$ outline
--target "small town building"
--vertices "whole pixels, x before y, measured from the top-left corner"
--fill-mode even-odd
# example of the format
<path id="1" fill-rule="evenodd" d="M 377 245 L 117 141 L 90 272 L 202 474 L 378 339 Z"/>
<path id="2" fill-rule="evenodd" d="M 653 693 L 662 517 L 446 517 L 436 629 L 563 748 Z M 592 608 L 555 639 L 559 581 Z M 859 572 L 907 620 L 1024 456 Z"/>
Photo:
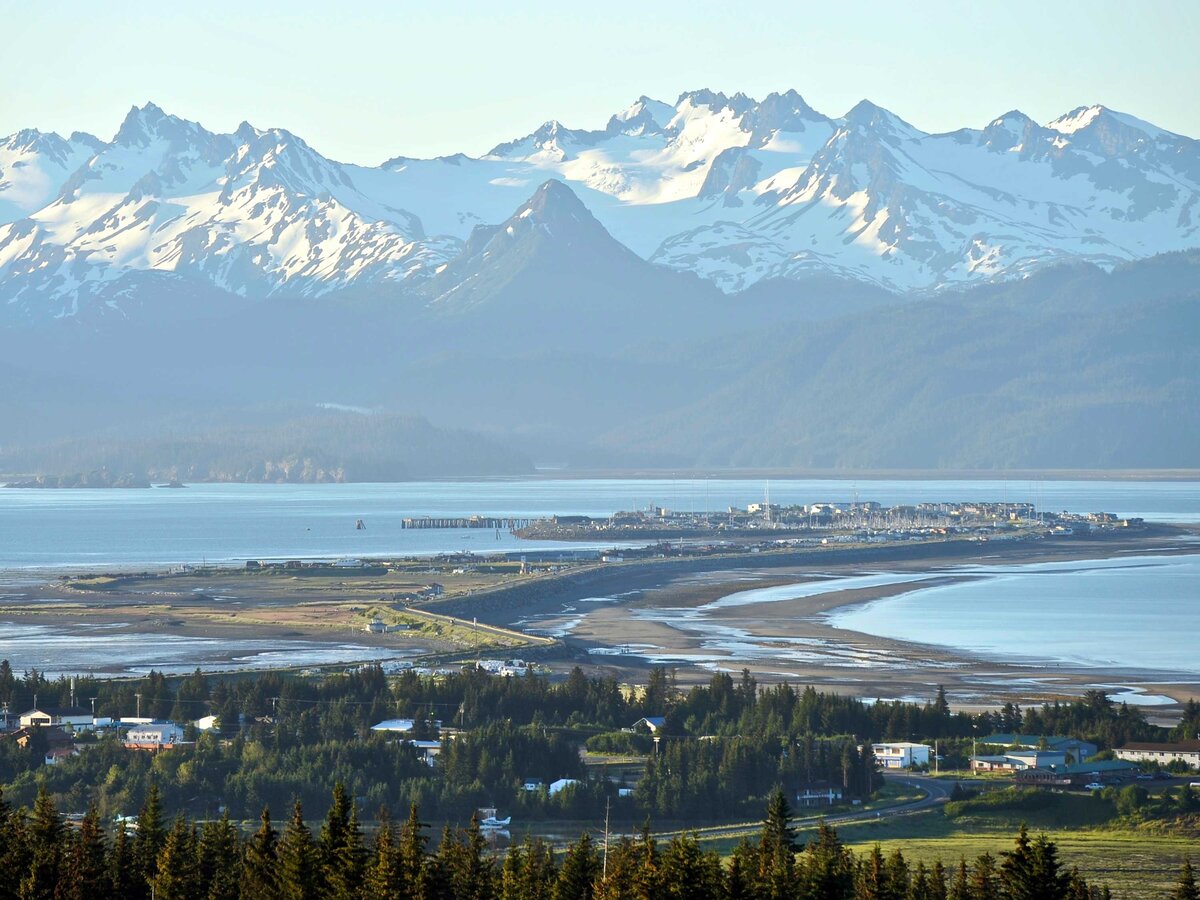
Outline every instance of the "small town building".
<path id="1" fill-rule="evenodd" d="M 1193 768 L 1200 768 L 1200 739 L 1168 743 L 1130 742 L 1114 751 L 1114 755 L 1121 760 L 1140 762 L 1154 762 L 1164 765 L 1174 762 L 1181 762 Z"/>
<path id="2" fill-rule="evenodd" d="M 409 718 L 391 719 L 382 721 L 372 726 L 370 730 L 377 732 L 389 732 L 402 733 L 411 732 L 414 728 L 414 720 Z"/>
<path id="3" fill-rule="evenodd" d="M 984 755 L 971 757 L 971 769 L 975 771 L 1020 771 L 1031 768 L 1047 768 L 1067 765 L 1067 755 L 1064 751 L 1016 750 L 1000 755 Z"/>
<path id="4" fill-rule="evenodd" d="M 641 718 L 634 723 L 632 727 L 632 731 L 648 731 L 653 734 L 657 733 L 664 727 L 666 719 L 662 716 L 652 716 Z"/>
<path id="5" fill-rule="evenodd" d="M 124 745 L 128 749 L 150 750 L 154 751 L 171 748 L 184 743 L 184 728 L 176 723 L 167 722 L 142 725 L 132 728 L 126 733 Z"/>
<path id="6" fill-rule="evenodd" d="M 579 779 L 569 778 L 562 778 L 550 783 L 547 789 L 549 795 L 554 796 L 571 786 L 576 785 L 581 783 Z"/>
<path id="7" fill-rule="evenodd" d="M 43 764 L 52 766 L 56 765 L 64 759 L 79 755 L 79 751 L 71 744 L 66 746 L 52 747 L 46 751 Z"/>
<path id="8" fill-rule="evenodd" d="M 535 793 L 541 790 L 546 785 L 542 779 L 534 778 L 528 778 L 524 780 L 522 787 L 525 792 L 531 793 Z"/>
<path id="9" fill-rule="evenodd" d="M 14 740 L 20 748 L 26 748 L 37 737 L 45 738 L 47 749 L 73 746 L 74 740 L 72 733 L 58 726 L 27 726 L 17 729 L 4 737 Z"/>
<path id="10" fill-rule="evenodd" d="M 871 745 L 872 752 L 878 764 L 884 769 L 907 769 L 915 767 L 928 765 L 930 761 L 931 748 L 924 744 L 908 742 L 890 742 Z"/>
<path id="11" fill-rule="evenodd" d="M 218 717 L 215 715 L 209 715 L 193 721 L 193 725 L 200 731 L 207 731 L 212 730 L 218 727 Z"/>
<path id="12" fill-rule="evenodd" d="M 798 790 L 795 796 L 795 802 L 798 807 L 809 808 L 831 806 L 841 802 L 843 798 L 843 790 L 839 787 L 835 787 L 827 783 L 804 786 Z"/>
<path id="13" fill-rule="evenodd" d="M 978 739 L 980 744 L 1019 749 L 1036 749 L 1060 751 L 1070 755 L 1073 762 L 1081 762 L 1095 755 L 1099 748 L 1094 743 L 1066 736 L 1056 735 L 1028 735 L 1016 733 L 1000 733 Z"/>
<path id="14" fill-rule="evenodd" d="M 1130 762 L 1119 760 L 1100 760 L 1085 763 L 1043 768 L 1032 768 L 1017 772 L 1014 777 L 1015 782 L 1019 784 L 1053 787 L 1079 787 L 1094 783 L 1107 785 L 1122 782 L 1135 776 L 1139 766 Z"/>
<path id="15" fill-rule="evenodd" d="M 19 723 L 20 727 L 45 726 L 54 726 L 66 728 L 70 730 L 90 730 L 94 722 L 90 711 L 79 707 L 42 706 L 23 713 L 19 716 Z"/>

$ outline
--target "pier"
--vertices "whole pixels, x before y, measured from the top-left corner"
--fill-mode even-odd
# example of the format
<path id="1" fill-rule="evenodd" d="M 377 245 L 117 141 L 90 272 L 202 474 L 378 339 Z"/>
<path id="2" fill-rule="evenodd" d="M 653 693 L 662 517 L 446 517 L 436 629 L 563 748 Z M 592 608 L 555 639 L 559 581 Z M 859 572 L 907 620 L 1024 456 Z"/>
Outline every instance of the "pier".
<path id="1" fill-rule="evenodd" d="M 528 527 L 533 520 L 527 518 L 482 516 L 473 515 L 466 517 L 414 517 L 404 518 L 401 524 L 403 529 L 488 529 L 512 531 Z"/>

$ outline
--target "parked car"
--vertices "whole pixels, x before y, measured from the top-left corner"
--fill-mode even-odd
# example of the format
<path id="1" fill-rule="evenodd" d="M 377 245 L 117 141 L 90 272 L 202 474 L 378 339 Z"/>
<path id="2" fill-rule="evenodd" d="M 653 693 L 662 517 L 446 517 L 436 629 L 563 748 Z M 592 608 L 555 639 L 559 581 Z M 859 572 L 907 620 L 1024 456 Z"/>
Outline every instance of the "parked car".
<path id="1" fill-rule="evenodd" d="M 1091 791 L 1103 789 L 1104 785 L 1098 782 L 1092 782 L 1086 785 L 1085 784 L 1085 789 Z"/>

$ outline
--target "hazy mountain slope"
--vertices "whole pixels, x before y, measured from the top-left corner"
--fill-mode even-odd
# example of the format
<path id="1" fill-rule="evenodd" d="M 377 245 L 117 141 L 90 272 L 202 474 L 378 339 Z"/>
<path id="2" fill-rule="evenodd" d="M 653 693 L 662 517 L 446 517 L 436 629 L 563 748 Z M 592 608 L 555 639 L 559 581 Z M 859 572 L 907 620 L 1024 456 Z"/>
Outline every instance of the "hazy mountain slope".
<path id="1" fill-rule="evenodd" d="M 0 140 L 0 318 L 15 321 L 121 314 L 130 302 L 154 300 L 153 282 L 126 281 L 123 293 L 111 288 L 132 273 L 165 273 L 245 298 L 326 296 L 342 291 L 411 293 L 458 256 L 476 226 L 497 226 L 547 178 L 569 186 L 609 234 L 645 260 L 708 280 L 728 294 L 767 280 L 846 277 L 895 290 L 927 290 L 1018 277 L 1063 261 L 1091 261 L 1103 266 L 1200 245 L 1200 142 L 1101 106 L 1080 107 L 1043 126 L 1014 110 L 980 128 L 931 135 L 865 100 L 838 119 L 816 112 L 794 91 L 756 99 L 704 90 L 683 93 L 673 105 L 642 97 L 599 129 L 574 129 L 554 120 L 475 159 L 461 154 L 427 161 L 398 157 L 374 168 L 331 161 L 286 130 L 242 126 L 222 135 L 150 105 L 132 110 L 109 143 L 78 133 L 68 139 L 26 130 Z"/>
<path id="2" fill-rule="evenodd" d="M 1058 269 L 1016 284 L 779 332 L 769 342 L 751 338 L 725 350 L 729 356 L 759 359 L 712 393 L 673 412 L 614 430 L 606 439 L 611 446 L 641 446 L 660 454 L 689 457 L 695 464 L 826 467 L 1195 467 L 1200 443 L 1200 345 L 1200 257 L 1190 253 L 1132 264 L 1109 274 L 1088 266 Z"/>
<path id="3" fill-rule="evenodd" d="M 137 439 L 121 432 L 103 432 L 83 438 L 17 448 L 0 448 L 0 472 L 57 476 L 104 471 L 115 477 L 131 473 L 137 478 L 153 480 L 267 482 L 393 481 L 469 474 L 482 476 L 527 474 L 533 470 L 529 458 L 480 435 L 460 430 L 434 428 L 425 419 L 387 414 L 327 409 L 280 421 L 261 410 L 259 420 L 230 425 L 175 427 Z"/>

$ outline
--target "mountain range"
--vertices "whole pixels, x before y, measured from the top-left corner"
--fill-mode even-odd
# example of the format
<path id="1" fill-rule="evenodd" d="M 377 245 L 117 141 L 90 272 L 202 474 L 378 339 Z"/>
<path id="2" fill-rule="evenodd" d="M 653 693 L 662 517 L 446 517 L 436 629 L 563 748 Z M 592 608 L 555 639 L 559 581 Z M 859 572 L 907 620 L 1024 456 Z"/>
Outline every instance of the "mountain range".
<path id="1" fill-rule="evenodd" d="M 729 295 L 765 282 L 836 276 L 894 291 L 938 291 L 966 284 L 1015 278 L 1064 261 L 1087 261 L 1106 266 L 1200 244 L 1200 142 L 1101 106 L 1079 107 L 1042 126 L 1014 110 L 979 128 L 930 135 L 865 99 L 838 119 L 816 112 L 794 91 L 754 99 L 704 90 L 683 93 L 673 105 L 642 97 L 594 131 L 549 122 L 478 157 L 394 158 L 376 167 L 335 162 L 286 130 L 241 125 L 231 134 L 217 134 L 150 104 L 131 110 L 112 139 L 22 130 L 0 141 L 0 298 L 8 318 L 41 319 L 118 311 L 146 290 L 140 274 L 169 276 L 241 297 L 323 296 L 351 289 L 388 288 L 429 300 L 446 295 L 464 272 L 491 231 L 551 178 L 567 186 L 610 235 L 642 259 L 666 269 L 695 275 Z"/>
<path id="2" fill-rule="evenodd" d="M 583 468 L 1196 468 L 1200 434 L 1200 155 L 1195 141 L 1103 107 L 1083 107 L 1042 126 L 1012 112 L 979 129 L 930 136 L 866 101 L 836 120 L 812 111 L 794 91 L 757 100 L 702 91 L 682 95 L 673 106 L 642 98 L 597 130 L 571 130 L 553 121 L 478 158 L 394 159 L 374 168 L 332 162 L 287 131 L 242 127 L 220 135 L 149 105 L 131 111 L 113 140 L 19 132 L 0 144 L 0 470 L 28 475 L 268 480 L 355 480 L 476 474 L 525 475 L 538 463 Z"/>

